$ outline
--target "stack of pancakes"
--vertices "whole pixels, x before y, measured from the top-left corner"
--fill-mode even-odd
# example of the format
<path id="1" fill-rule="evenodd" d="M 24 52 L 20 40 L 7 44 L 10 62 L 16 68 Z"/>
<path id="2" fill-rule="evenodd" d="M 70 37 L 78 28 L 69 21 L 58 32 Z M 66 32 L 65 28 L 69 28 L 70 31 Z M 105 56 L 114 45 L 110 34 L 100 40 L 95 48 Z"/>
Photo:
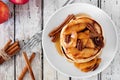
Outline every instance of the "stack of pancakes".
<path id="1" fill-rule="evenodd" d="M 85 72 L 92 71 L 90 70 L 95 70 L 98 66 L 101 61 L 101 60 L 102 59 L 98 58 L 104 45 L 104 40 L 101 27 L 96 21 L 91 18 L 87 17 L 79 17 L 81 18 L 76 18 L 73 20 L 72 20 L 66 25 L 62 28 L 60 35 L 60 44 L 63 52 L 65 56 L 69 61 L 74 62 L 77 67 L 81 70 Z"/>

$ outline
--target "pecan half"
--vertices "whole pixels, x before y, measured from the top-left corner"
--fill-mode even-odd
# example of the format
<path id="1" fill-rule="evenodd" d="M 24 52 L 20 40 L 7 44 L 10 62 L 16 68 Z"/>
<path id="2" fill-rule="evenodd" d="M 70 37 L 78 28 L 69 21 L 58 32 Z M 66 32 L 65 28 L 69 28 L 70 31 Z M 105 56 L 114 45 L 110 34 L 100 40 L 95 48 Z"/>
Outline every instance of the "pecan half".
<path id="1" fill-rule="evenodd" d="M 94 25 L 89 24 L 88 23 L 86 27 L 93 33 L 97 35 L 98 34 L 96 30 L 93 26 Z"/>
<path id="2" fill-rule="evenodd" d="M 71 39 L 70 40 L 71 36 L 72 35 L 66 35 L 65 40 L 66 43 L 69 43 Z"/>
<path id="3" fill-rule="evenodd" d="M 101 47 L 104 47 L 103 37 L 99 37 L 101 36 L 97 37 L 95 37 L 94 36 L 93 41 L 96 46 L 103 48 Z"/>
<path id="4" fill-rule="evenodd" d="M 82 46 L 83 44 L 81 40 L 79 38 L 77 41 L 76 48 L 81 51 L 82 50 Z"/>
<path id="5" fill-rule="evenodd" d="M 89 36 L 91 37 L 89 38 L 92 38 L 100 36 L 99 34 L 95 34 L 91 32 L 90 32 Z"/>

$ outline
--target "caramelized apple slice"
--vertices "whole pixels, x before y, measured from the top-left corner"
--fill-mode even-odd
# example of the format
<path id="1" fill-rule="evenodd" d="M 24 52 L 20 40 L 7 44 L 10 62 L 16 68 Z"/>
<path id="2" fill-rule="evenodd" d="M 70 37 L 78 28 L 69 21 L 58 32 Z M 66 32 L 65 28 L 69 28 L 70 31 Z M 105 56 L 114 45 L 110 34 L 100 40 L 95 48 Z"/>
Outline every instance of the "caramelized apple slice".
<path id="1" fill-rule="evenodd" d="M 101 58 L 97 58 L 95 63 L 94 64 L 94 65 L 81 69 L 81 71 L 85 72 L 89 72 L 89 71 L 93 70 L 93 71 L 97 69 L 101 61 Z"/>
<path id="2" fill-rule="evenodd" d="M 94 49 L 89 48 L 85 48 L 78 54 L 82 54 L 79 56 L 76 57 L 79 58 L 81 57 L 84 58 L 88 58 L 96 54 L 96 50 Z"/>
<path id="3" fill-rule="evenodd" d="M 93 68 L 93 71 L 97 69 L 101 61 L 101 58 L 98 58 L 96 63 Z"/>
<path id="4" fill-rule="evenodd" d="M 87 17 L 83 17 L 81 18 L 80 18 L 76 20 L 71 21 L 68 26 L 72 26 L 78 24 L 87 24 L 85 23 L 93 24 L 95 22 L 93 20 Z"/>
<path id="5" fill-rule="evenodd" d="M 88 62 L 82 63 L 74 63 L 75 66 L 80 69 L 85 69 L 86 68 L 93 67 L 95 64 L 97 60 L 96 58 Z"/>
<path id="6" fill-rule="evenodd" d="M 93 39 L 89 39 L 86 45 L 87 48 L 95 48 L 95 46 L 92 40 Z"/>
<path id="7" fill-rule="evenodd" d="M 94 68 L 90 66 L 90 67 L 83 69 L 81 69 L 81 71 L 86 72 L 88 72 L 92 70 Z"/>
<path id="8" fill-rule="evenodd" d="M 78 33 L 78 39 L 83 39 L 87 38 L 88 40 L 89 36 L 89 35 L 83 32 L 79 32 L 81 33 Z"/>
<path id="9" fill-rule="evenodd" d="M 85 48 L 81 50 L 83 51 L 81 51 L 76 48 L 67 48 L 67 55 L 71 55 L 73 58 L 78 59 L 83 59 L 88 58 L 96 54 L 98 52 L 97 48 L 96 50 L 91 48 Z"/>
<path id="10" fill-rule="evenodd" d="M 84 32 L 84 33 L 89 35 L 91 33 L 89 32 L 91 31 L 87 30 L 85 31 Z"/>
<path id="11" fill-rule="evenodd" d="M 85 47 L 89 39 L 85 38 L 86 39 L 81 39 L 81 40 L 83 44 L 83 49 Z"/>
<path id="12" fill-rule="evenodd" d="M 86 28 L 86 24 L 77 24 L 75 25 L 66 27 L 64 31 L 64 34 L 70 34 L 74 31 L 79 32 L 85 29 Z"/>

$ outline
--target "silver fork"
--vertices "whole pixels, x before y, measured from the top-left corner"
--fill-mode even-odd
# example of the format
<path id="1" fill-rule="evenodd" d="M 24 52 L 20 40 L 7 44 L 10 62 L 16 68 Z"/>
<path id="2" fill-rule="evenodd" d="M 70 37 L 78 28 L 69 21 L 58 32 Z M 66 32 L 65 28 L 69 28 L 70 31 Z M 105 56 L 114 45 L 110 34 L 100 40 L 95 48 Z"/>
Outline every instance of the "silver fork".
<path id="1" fill-rule="evenodd" d="M 22 48 L 22 50 L 29 48 L 31 49 L 32 48 L 37 45 L 37 44 L 41 42 L 42 38 L 42 31 L 39 32 L 32 36 L 32 38 L 26 42 L 26 43 Z"/>

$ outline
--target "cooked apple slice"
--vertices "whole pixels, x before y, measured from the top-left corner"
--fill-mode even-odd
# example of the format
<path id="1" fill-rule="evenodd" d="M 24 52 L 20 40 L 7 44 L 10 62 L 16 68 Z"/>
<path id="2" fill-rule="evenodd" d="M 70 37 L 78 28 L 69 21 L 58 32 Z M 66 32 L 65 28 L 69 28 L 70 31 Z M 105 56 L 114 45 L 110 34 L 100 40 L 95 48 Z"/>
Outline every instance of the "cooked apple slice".
<path id="1" fill-rule="evenodd" d="M 96 64 L 94 65 L 93 70 L 93 71 L 97 69 L 101 61 L 101 58 L 97 58 Z"/>
<path id="2" fill-rule="evenodd" d="M 98 51 L 97 49 L 88 48 L 84 48 L 80 53 L 82 56 L 82 58 L 88 58 L 96 54 Z M 78 56 L 78 58 L 79 58 L 79 57 Z"/>
<path id="3" fill-rule="evenodd" d="M 89 39 L 87 38 L 83 38 L 85 39 L 81 39 L 81 40 L 83 44 L 83 49 L 85 47 Z"/>
<path id="4" fill-rule="evenodd" d="M 91 31 L 87 30 L 85 31 L 84 32 L 84 33 L 89 35 L 91 33 L 89 32 Z"/>
<path id="5" fill-rule="evenodd" d="M 89 72 L 89 71 L 93 70 L 93 71 L 97 69 L 101 61 L 101 58 L 97 58 L 95 63 L 91 66 L 81 69 L 81 71 L 85 72 Z"/>
<path id="6" fill-rule="evenodd" d="M 93 39 L 89 39 L 87 42 L 86 47 L 89 48 L 95 48 L 95 46 L 92 40 Z"/>
<path id="7" fill-rule="evenodd" d="M 90 48 L 85 48 L 81 50 L 83 51 L 81 51 L 76 48 L 67 48 L 67 55 L 71 55 L 73 58 L 78 59 L 83 59 L 88 58 L 96 54 L 98 50 L 97 50 Z"/>
<path id="8" fill-rule="evenodd" d="M 85 29 L 86 28 L 86 24 L 78 24 L 71 26 L 66 26 L 68 27 L 64 28 L 64 34 L 70 34 L 74 31 L 79 32 Z"/>
<path id="9" fill-rule="evenodd" d="M 83 33 L 85 32 L 82 32 L 78 33 L 78 39 L 83 39 L 87 38 L 88 39 L 89 38 L 89 34 Z"/>
<path id="10" fill-rule="evenodd" d="M 81 71 L 86 72 L 88 72 L 92 70 L 94 68 L 90 66 L 90 67 L 83 69 L 81 69 Z"/>
<path id="11" fill-rule="evenodd" d="M 86 68 L 93 67 L 96 63 L 97 59 L 96 58 L 88 62 L 82 63 L 74 63 L 75 66 L 80 69 L 85 69 Z"/>

